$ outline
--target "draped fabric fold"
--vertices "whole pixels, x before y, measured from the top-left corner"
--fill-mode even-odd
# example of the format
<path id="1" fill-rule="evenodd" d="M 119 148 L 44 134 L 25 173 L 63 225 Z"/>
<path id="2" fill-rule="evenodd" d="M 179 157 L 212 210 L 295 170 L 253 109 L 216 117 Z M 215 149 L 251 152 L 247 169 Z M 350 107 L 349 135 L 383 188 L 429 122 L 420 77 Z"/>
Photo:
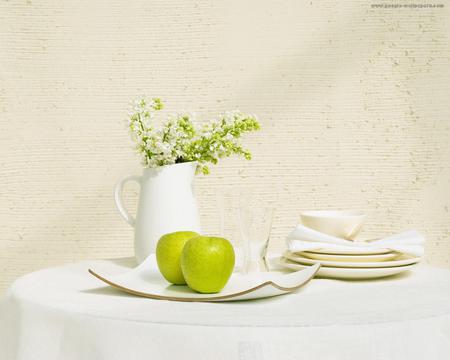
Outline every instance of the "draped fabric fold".
<path id="1" fill-rule="evenodd" d="M 361 248 L 369 250 L 386 249 L 391 250 L 410 255 L 422 257 L 424 253 L 425 238 L 420 233 L 415 230 L 410 230 L 397 234 L 392 235 L 381 239 L 364 242 L 352 241 L 328 235 L 299 224 L 295 228 L 288 236 L 286 240 L 288 249 L 292 252 L 311 251 L 323 249 L 346 251 L 350 251 L 356 248 Z"/>

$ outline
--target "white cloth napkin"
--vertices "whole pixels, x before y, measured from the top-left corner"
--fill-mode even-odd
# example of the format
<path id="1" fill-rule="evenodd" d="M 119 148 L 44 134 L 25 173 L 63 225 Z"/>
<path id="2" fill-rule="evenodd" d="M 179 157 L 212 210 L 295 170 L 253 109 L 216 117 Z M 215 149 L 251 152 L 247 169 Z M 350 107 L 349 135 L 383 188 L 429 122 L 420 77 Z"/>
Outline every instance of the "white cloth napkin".
<path id="1" fill-rule="evenodd" d="M 419 257 L 423 255 L 425 239 L 421 234 L 414 230 L 410 230 L 381 239 L 368 242 L 362 242 L 352 241 L 328 235 L 299 224 L 288 236 L 286 240 L 288 249 L 292 252 L 308 251 L 312 251 L 320 249 L 324 249 L 345 250 L 359 248 L 364 248 L 369 250 L 382 249 L 388 249 Z"/>

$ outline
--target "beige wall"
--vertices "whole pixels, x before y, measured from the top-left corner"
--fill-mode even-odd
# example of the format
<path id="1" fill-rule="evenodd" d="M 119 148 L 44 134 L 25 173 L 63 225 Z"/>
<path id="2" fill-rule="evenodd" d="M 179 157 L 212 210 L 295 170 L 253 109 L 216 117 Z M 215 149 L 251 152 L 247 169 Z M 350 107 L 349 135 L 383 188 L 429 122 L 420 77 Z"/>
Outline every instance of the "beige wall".
<path id="1" fill-rule="evenodd" d="M 217 222 L 213 193 L 222 185 L 250 184 L 263 193 L 278 193 L 278 207 L 274 232 L 275 246 L 281 246 L 283 237 L 295 223 L 301 210 L 331 208 L 361 208 L 371 213 L 365 235 L 373 236 L 414 227 L 427 235 L 427 260 L 438 265 L 450 266 L 450 91 L 450 3 L 443 9 L 371 9 L 369 1 L 236 1 L 188 0 L 89 1 L 13 0 L 0 2 L 0 290 L 20 275 L 40 268 L 82 259 L 126 256 L 132 254 L 132 229 L 117 216 L 112 197 L 112 186 L 120 176 L 141 171 L 123 122 L 129 100 L 142 93 L 163 97 L 169 110 L 191 109 L 204 116 L 233 107 L 258 114 L 265 129 L 248 140 L 254 154 L 254 161 L 226 160 L 209 176 L 196 179 L 205 230 L 213 232 Z M 137 189 L 131 188 L 128 204 L 134 204 Z"/>

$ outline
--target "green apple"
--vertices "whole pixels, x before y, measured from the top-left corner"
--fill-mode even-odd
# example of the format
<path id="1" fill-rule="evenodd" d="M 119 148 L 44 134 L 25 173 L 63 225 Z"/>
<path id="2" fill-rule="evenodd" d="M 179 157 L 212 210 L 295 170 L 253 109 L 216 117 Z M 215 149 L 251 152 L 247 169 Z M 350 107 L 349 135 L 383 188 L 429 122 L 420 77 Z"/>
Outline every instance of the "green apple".
<path id="1" fill-rule="evenodd" d="M 156 249 L 156 257 L 158 266 L 161 273 L 168 282 L 178 285 L 187 284 L 183 276 L 180 264 L 180 259 L 183 248 L 188 240 L 199 235 L 198 233 L 190 231 L 180 231 L 163 235 L 158 241 Z"/>
<path id="2" fill-rule="evenodd" d="M 229 241 L 223 238 L 215 237 L 198 236 L 188 240 L 183 249 L 181 256 L 181 266 L 184 277 L 189 287 L 194 290 L 201 293 L 216 293 L 223 289 L 232 274 L 235 262 L 235 255 L 233 247 Z"/>

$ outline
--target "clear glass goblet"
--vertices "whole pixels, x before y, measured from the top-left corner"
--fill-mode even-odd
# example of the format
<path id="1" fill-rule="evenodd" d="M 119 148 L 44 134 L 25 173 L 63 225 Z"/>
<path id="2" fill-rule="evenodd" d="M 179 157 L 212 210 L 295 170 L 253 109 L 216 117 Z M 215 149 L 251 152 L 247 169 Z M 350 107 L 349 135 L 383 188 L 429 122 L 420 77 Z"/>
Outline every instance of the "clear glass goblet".
<path id="1" fill-rule="evenodd" d="M 268 271 L 267 253 L 274 215 L 274 201 L 268 198 L 267 194 L 264 196 L 248 188 L 230 188 L 222 189 L 218 194 L 218 200 L 220 231 L 221 236 L 230 240 L 235 248 L 236 252 L 236 257 L 237 271 L 243 274 L 260 271 Z"/>

